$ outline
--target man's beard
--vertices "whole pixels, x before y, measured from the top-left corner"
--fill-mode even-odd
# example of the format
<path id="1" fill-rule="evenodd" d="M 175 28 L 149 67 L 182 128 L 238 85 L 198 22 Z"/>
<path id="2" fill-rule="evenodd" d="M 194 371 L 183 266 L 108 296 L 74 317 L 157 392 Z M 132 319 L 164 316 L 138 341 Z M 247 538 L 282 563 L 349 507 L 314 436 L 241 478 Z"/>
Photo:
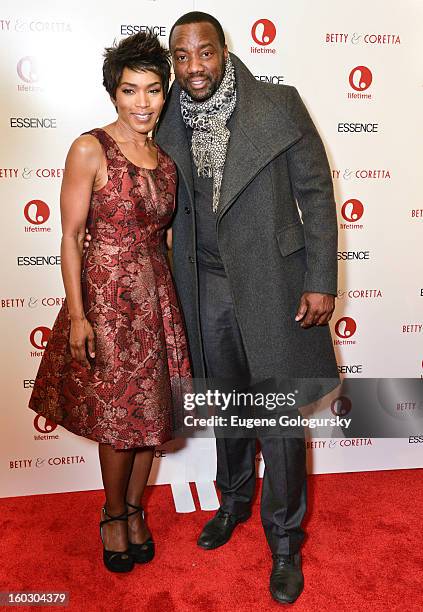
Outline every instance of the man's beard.
<path id="1" fill-rule="evenodd" d="M 181 87 L 195 102 L 202 102 L 206 101 L 212 97 L 218 89 L 223 79 L 225 71 L 225 59 L 221 66 L 221 71 L 220 75 L 218 79 L 211 80 L 208 75 L 204 75 L 209 82 L 207 87 L 205 91 L 199 92 L 190 88 L 188 79 Z"/>
<path id="2" fill-rule="evenodd" d="M 202 102 L 207 100 L 214 94 L 218 87 L 218 85 L 216 82 L 208 80 L 208 84 L 206 87 L 206 89 L 200 92 L 196 90 L 191 88 L 188 81 L 181 87 L 194 101 L 198 102 Z"/>

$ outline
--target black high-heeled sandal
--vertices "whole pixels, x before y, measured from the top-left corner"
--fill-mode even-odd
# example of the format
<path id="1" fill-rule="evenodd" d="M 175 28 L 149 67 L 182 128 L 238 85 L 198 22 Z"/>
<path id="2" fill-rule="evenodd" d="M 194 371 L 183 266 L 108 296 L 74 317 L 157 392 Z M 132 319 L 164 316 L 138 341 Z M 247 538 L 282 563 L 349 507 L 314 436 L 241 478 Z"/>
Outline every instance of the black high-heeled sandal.
<path id="1" fill-rule="evenodd" d="M 128 549 L 122 552 L 118 551 L 112 551 L 104 549 L 104 543 L 102 531 L 102 527 L 107 523 L 118 520 L 127 521 L 129 513 L 125 512 L 117 516 L 113 516 L 109 515 L 103 506 L 103 511 L 105 516 L 110 517 L 100 522 L 100 535 L 103 545 L 103 558 L 104 564 L 109 571 L 121 573 L 128 572 L 132 570 L 134 566 L 134 558 Z"/>
<path id="2" fill-rule="evenodd" d="M 137 544 L 129 542 L 128 550 L 133 557 L 135 563 L 147 563 L 151 561 L 154 557 L 155 553 L 155 545 L 151 537 L 141 544 Z M 140 506 L 134 505 L 126 502 L 128 507 L 134 508 L 133 512 L 128 512 L 128 517 L 140 512 L 144 520 L 144 509 Z"/>

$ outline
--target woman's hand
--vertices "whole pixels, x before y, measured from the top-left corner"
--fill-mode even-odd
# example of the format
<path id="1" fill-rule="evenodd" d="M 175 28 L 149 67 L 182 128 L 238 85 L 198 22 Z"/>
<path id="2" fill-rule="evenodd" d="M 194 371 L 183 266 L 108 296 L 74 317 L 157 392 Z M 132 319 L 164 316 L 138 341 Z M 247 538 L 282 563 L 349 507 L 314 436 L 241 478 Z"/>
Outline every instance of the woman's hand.
<path id="1" fill-rule="evenodd" d="M 89 248 L 92 237 L 89 233 L 88 229 L 86 227 L 85 229 L 85 235 L 83 245 L 83 249 L 82 253 L 85 254 L 86 250 Z"/>
<path id="2" fill-rule="evenodd" d="M 168 228 L 166 232 L 166 243 L 167 249 L 170 251 L 172 249 L 173 241 L 173 237 L 172 228 Z"/>
<path id="3" fill-rule="evenodd" d="M 70 340 L 69 338 L 71 353 L 72 357 L 82 365 L 89 368 L 91 367 L 87 357 L 87 350 L 90 357 L 95 358 L 95 339 L 93 329 L 87 318 L 77 320 L 72 320 L 71 323 Z"/>

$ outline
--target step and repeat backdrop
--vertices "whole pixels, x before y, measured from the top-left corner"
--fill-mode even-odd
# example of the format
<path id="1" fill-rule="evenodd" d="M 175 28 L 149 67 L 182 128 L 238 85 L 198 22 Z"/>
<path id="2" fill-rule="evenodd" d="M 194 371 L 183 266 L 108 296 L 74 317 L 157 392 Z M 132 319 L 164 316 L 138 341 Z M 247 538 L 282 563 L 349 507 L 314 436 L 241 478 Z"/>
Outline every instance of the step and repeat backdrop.
<path id="1" fill-rule="evenodd" d="M 5 0 L 0 8 L 0 40 L 2 97 L 0 105 L 0 161 L 2 274 L 0 295 L 2 352 L 0 425 L 2 437 L 0 448 L 1 497 L 102 488 L 96 444 L 71 434 L 38 416 L 27 408 L 33 382 L 56 315 L 64 298 L 60 269 L 60 223 L 59 196 L 65 158 L 71 142 L 82 132 L 112 122 L 116 113 L 102 85 L 102 54 L 104 47 L 134 32 L 150 28 L 166 42 L 172 23 L 185 12 L 198 9 L 214 14 L 224 26 L 229 48 L 241 58 L 259 81 L 297 86 L 325 142 L 333 176 L 339 224 L 339 294 L 331 327 L 341 375 L 349 377 L 400 377 L 419 378 L 423 376 L 423 303 L 422 246 L 423 205 L 421 183 L 422 36 L 418 29 L 423 12 L 421 0 L 338 3 L 328 0 L 298 0 L 294 3 L 214 0 L 206 1 L 128 0 L 124 3 L 69 0 L 66 4 L 53 1 Z M 309 472 L 318 473 L 423 467 L 423 427 L 420 436 L 395 439 L 357 438 L 329 438 L 308 440 Z M 150 483 L 172 483 L 177 509 L 193 510 L 187 483 L 195 480 L 204 509 L 217 505 L 211 484 L 215 473 L 214 440 L 202 438 L 178 441 L 157 450 Z M 405 396 L 396 406 L 399 418 L 414 409 Z M 332 396 L 327 407 L 329 414 L 343 409 Z M 258 474 L 262 473 L 263 461 L 257 456 Z"/>

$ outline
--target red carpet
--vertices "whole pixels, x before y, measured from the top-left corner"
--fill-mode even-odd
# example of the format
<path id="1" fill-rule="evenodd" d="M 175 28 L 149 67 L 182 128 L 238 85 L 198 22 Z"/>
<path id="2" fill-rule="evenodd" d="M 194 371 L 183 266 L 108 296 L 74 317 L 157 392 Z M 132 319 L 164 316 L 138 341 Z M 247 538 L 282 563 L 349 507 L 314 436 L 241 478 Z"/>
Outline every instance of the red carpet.
<path id="1" fill-rule="evenodd" d="M 156 541 L 157 553 L 153 562 L 145 566 L 138 566 L 128 575 L 113 575 L 103 568 L 98 524 L 103 491 L 44 495 L 0 500 L 1 549 L 0 590 L 62 590 L 70 592 L 70 605 L 64 610 L 73 611 L 173 612 L 282 610 L 290 607 L 273 603 L 268 592 L 268 578 L 271 560 L 260 522 L 258 500 L 251 520 L 237 528 L 231 541 L 224 547 L 215 551 L 203 551 L 194 544 L 202 525 L 214 513 L 175 514 L 169 486 L 149 487 L 146 504 L 149 522 Z M 300 611 L 375 611 L 396 610 L 406 612 L 422 610 L 423 574 L 422 551 L 423 494 L 421 470 L 395 471 L 313 476 L 309 478 L 309 513 L 306 528 L 309 535 L 302 552 L 306 586 L 302 597 L 290 608 Z"/>

